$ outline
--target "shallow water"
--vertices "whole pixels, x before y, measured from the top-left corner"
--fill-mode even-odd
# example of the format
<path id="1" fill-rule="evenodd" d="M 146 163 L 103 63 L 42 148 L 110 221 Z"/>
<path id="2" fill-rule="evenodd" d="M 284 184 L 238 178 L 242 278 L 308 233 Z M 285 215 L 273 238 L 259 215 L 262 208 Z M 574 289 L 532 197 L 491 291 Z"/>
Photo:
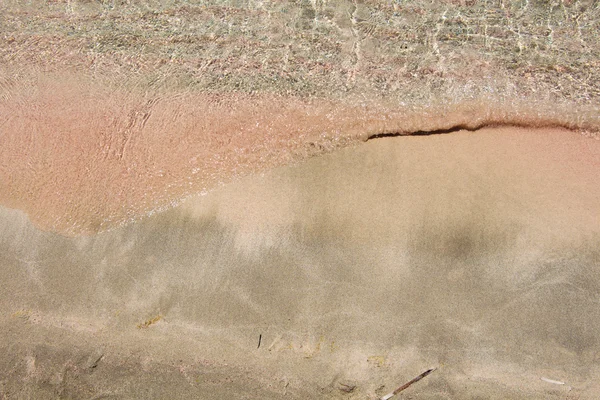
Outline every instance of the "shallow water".
<path id="1" fill-rule="evenodd" d="M 305 99 L 280 95 L 211 94 L 186 92 L 152 92 L 104 86 L 89 79 L 50 75 L 31 82 L 17 80 L 5 91 L 0 103 L 0 200 L 3 204 L 26 211 L 32 221 L 41 228 L 67 235 L 98 232 L 133 221 L 153 212 L 170 208 L 186 197 L 207 192 L 225 183 L 279 166 L 292 164 L 381 136 L 438 133 L 463 129 L 475 130 L 488 126 L 544 127 L 565 128 L 596 137 L 600 127 L 600 119 L 596 108 L 496 96 L 492 94 L 476 99 L 451 101 L 425 105 L 377 99 L 373 97 L 349 98 L 343 101 L 320 98 Z"/>
<path id="2" fill-rule="evenodd" d="M 599 177 L 600 141 L 598 38 L 600 7 L 587 1 L 396 1 L 225 1 L 177 2 L 35 1 L 2 1 L 0 9 L 3 42 L 0 48 L 0 393 L 0 398 L 35 398 L 376 399 L 433 366 L 436 371 L 404 392 L 408 397 L 447 398 L 597 399 L 598 387 L 600 193 Z"/>

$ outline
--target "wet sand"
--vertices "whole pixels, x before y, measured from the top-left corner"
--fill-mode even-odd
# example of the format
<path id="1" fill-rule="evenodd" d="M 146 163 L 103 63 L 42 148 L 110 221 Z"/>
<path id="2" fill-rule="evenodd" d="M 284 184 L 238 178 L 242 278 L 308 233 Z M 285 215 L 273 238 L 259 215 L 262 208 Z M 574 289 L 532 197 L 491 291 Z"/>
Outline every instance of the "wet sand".
<path id="1" fill-rule="evenodd" d="M 0 99 L 0 203 L 25 211 L 37 227 L 67 235 L 92 234 L 134 221 L 145 215 L 172 207 L 183 199 L 250 175 L 264 172 L 275 167 L 292 164 L 385 135 L 409 135 L 417 133 L 454 131 L 504 125 L 532 128 L 549 127 L 570 129 L 597 136 L 600 126 L 600 116 L 595 108 L 566 106 L 541 101 L 530 103 L 517 99 L 502 101 L 495 96 L 469 101 L 432 104 L 428 107 L 371 99 L 335 101 L 323 98 L 303 99 L 291 96 L 229 93 L 211 94 L 168 91 L 164 93 L 103 86 L 84 76 L 37 76 L 34 83 L 17 81 Z"/>
<path id="2" fill-rule="evenodd" d="M 103 232 L 68 237 L 36 228 L 22 211 L 0 208 L 0 310 L 0 393 L 7 398 L 298 398 L 376 399 L 429 368 L 439 369 L 404 392 L 416 398 L 451 398 L 594 399 L 600 391 L 598 361 L 600 269 L 600 142 L 565 129 L 526 129 L 502 127 L 424 136 L 385 137 L 243 178 L 173 208 Z"/>
<path id="3" fill-rule="evenodd" d="M 0 2 L 2 41 L 0 48 L 0 399 L 46 398 L 377 399 L 431 367 L 437 370 L 402 393 L 405 398 L 598 399 L 600 185 L 598 181 L 600 116 L 599 5 L 584 1 L 539 2 L 473 1 L 206 1 L 197 2 L 13 1 Z"/>

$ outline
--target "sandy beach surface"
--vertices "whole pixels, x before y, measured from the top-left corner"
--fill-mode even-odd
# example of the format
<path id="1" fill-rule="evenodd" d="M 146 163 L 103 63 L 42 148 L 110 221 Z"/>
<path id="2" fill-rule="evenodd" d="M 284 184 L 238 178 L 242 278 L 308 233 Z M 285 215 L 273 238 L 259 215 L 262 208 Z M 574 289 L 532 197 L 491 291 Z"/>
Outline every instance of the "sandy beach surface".
<path id="1" fill-rule="evenodd" d="M 36 229 L 22 212 L 3 208 L 1 237 L 2 379 L 0 389 L 5 398 L 323 398 L 376 399 L 433 366 L 438 370 L 405 392 L 413 398 L 454 398 L 593 399 L 600 390 L 598 360 L 600 329 L 599 295 L 600 185 L 597 177 L 600 143 L 567 130 L 500 128 L 435 135 L 382 138 L 301 163 L 243 179 L 138 222 L 97 234 L 70 238 Z"/>
<path id="2" fill-rule="evenodd" d="M 428 370 L 436 369 L 395 397 L 407 399 L 600 399 L 600 3 L 586 0 L 562 1 L 445 0 L 437 1 L 199 1 L 9 0 L 0 2 L 0 399 L 379 399 Z"/>

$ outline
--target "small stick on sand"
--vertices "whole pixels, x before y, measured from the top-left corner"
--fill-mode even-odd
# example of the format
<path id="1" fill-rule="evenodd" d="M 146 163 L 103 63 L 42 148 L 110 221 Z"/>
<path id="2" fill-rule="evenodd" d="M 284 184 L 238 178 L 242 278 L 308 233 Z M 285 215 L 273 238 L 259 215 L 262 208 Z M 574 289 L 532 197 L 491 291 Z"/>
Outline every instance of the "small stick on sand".
<path id="1" fill-rule="evenodd" d="M 432 368 L 424 372 L 410 381 L 399 387 L 397 389 L 390 393 L 382 397 L 381 400 L 387 400 L 391 398 L 407 388 L 425 377 L 435 370 L 437 368 Z"/>

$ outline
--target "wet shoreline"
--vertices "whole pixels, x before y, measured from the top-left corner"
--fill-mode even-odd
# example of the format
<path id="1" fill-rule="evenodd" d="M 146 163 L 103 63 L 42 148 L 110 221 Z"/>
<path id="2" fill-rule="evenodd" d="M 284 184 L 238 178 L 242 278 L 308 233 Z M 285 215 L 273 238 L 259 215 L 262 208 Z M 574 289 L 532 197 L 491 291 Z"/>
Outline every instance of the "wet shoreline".
<path id="1" fill-rule="evenodd" d="M 2 126 L 0 178 L 1 203 L 25 211 L 39 227 L 69 235 L 91 234 L 134 221 L 159 210 L 165 210 L 198 193 L 206 193 L 228 182 L 290 164 L 296 164 L 308 159 L 377 138 L 409 135 L 450 134 L 464 129 L 475 131 L 489 127 L 565 128 L 597 139 L 600 120 L 595 109 L 564 104 L 507 102 L 491 97 L 475 101 L 433 105 L 428 107 L 395 106 L 364 99 L 359 103 L 342 103 L 324 99 L 305 100 L 278 96 L 210 95 L 196 93 L 164 95 L 108 90 L 91 83 L 75 85 L 74 81 L 50 79 L 39 85 L 32 95 L 15 87 L 1 104 Z"/>
<path id="2" fill-rule="evenodd" d="M 14 363 L 2 366 L 11 378 L 3 383 L 5 393 L 26 390 L 34 397 L 51 392 L 74 396 L 105 391 L 128 398 L 127 382 L 143 382 L 150 398 L 178 393 L 213 399 L 231 390 L 255 398 L 346 398 L 341 385 L 356 385 L 354 396 L 381 396 L 429 367 L 438 366 L 437 372 L 410 389 L 414 395 L 562 398 L 569 393 L 592 399 L 597 390 L 596 349 L 599 317 L 594 299 L 600 289 L 597 279 L 599 230 L 597 167 L 599 142 L 568 131 L 500 128 L 443 135 L 384 138 L 242 179 L 131 224 L 97 234 L 69 238 L 36 229 L 22 212 L 2 210 L 2 265 L 3 343 L 14 343 L 4 349 Z M 165 374 L 177 385 L 152 383 L 157 374 Z M 99 357 L 98 368 L 87 369 L 86 360 Z M 567 382 L 556 387 L 540 378 Z M 50 349 L 41 340 L 57 343 Z"/>

